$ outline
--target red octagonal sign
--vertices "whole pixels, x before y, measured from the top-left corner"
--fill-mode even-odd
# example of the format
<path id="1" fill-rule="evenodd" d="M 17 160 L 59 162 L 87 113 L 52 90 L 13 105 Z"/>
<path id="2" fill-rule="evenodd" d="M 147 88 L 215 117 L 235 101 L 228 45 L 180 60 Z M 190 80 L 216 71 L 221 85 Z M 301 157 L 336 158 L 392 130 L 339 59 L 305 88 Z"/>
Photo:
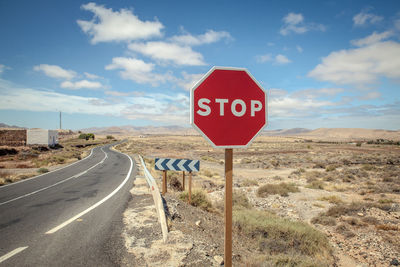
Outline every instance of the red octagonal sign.
<path id="1" fill-rule="evenodd" d="M 191 123 L 214 147 L 225 148 L 247 147 L 255 137 L 264 127 L 267 123 L 267 101 L 266 92 L 246 69 L 238 68 L 214 67 L 191 89 Z"/>

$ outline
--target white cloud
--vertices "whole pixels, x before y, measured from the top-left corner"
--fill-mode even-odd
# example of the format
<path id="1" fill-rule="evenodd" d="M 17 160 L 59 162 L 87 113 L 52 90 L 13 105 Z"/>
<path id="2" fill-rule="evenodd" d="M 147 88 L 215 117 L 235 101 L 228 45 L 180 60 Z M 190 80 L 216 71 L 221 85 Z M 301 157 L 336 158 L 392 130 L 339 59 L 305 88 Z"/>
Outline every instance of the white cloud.
<path id="1" fill-rule="evenodd" d="M 187 125 L 189 122 L 189 96 L 185 94 L 165 95 L 167 94 L 157 94 L 133 93 L 128 96 L 122 98 L 122 101 L 114 102 L 110 102 L 101 98 L 71 95 L 48 91 L 39 90 L 18 86 L 10 82 L 0 79 L 0 110 L 42 111 L 51 112 L 61 110 L 66 113 L 79 113 L 95 115 L 109 115 L 121 117 L 129 119 L 141 119 L 156 122 L 160 122 L 168 124 L 183 124 Z"/>
<path id="2" fill-rule="evenodd" d="M 363 10 L 359 13 L 353 17 L 353 21 L 355 26 L 362 26 L 368 24 L 368 23 L 373 24 L 374 24 L 383 20 L 383 17 L 368 13 L 368 9 L 364 9 L 366 10 Z"/>
<path id="3" fill-rule="evenodd" d="M 279 65 L 287 64 L 291 62 L 291 60 L 290 60 L 285 56 L 281 54 L 277 54 L 279 55 L 276 55 L 275 60 L 276 64 L 281 64 Z"/>
<path id="4" fill-rule="evenodd" d="M 164 42 L 158 41 L 160 42 L 134 43 L 130 44 L 128 47 L 130 50 L 141 53 L 154 59 L 163 62 L 170 62 L 174 63 L 178 65 L 186 65 L 197 66 L 206 65 L 201 54 L 192 50 L 190 46 L 181 46 L 177 44 Z"/>
<path id="5" fill-rule="evenodd" d="M 394 22 L 394 26 L 396 30 L 400 30 L 400 19 L 396 19 Z"/>
<path id="6" fill-rule="evenodd" d="M 351 40 L 351 43 L 352 45 L 361 47 L 362 46 L 366 46 L 377 43 L 386 39 L 387 39 L 393 35 L 393 32 L 391 31 L 387 31 L 380 33 L 376 33 L 375 30 L 372 34 L 364 38 L 355 40 Z"/>
<path id="7" fill-rule="evenodd" d="M 69 80 L 74 78 L 76 76 L 76 72 L 75 72 L 71 70 L 66 70 L 61 67 L 57 65 L 39 64 L 41 65 L 37 65 L 32 68 L 36 71 L 40 71 L 42 72 L 46 75 L 52 78 L 65 79 Z"/>
<path id="8" fill-rule="evenodd" d="M 129 41 L 143 39 L 147 39 L 153 37 L 158 37 L 162 36 L 161 30 L 165 27 L 158 21 L 142 21 L 128 9 L 122 9 L 119 11 L 114 11 L 92 2 L 81 6 L 82 9 L 94 13 L 94 17 L 91 21 L 77 20 L 78 24 L 85 33 L 92 37 L 91 41 L 92 45 L 100 42 L 125 41 Z"/>
<path id="9" fill-rule="evenodd" d="M 233 39 L 229 33 L 229 32 L 224 31 L 220 31 L 208 30 L 207 32 L 201 35 L 194 36 L 190 34 L 186 34 L 177 36 L 173 36 L 171 39 L 172 42 L 184 45 L 193 46 L 197 45 L 208 44 L 220 41 L 220 40 L 224 39 L 228 41 Z"/>
<path id="10" fill-rule="evenodd" d="M 328 81 L 340 84 L 352 84 L 360 86 L 368 85 L 375 82 L 381 77 L 396 79 L 400 79 L 400 57 L 396 57 L 393 55 L 400 55 L 400 43 L 390 41 L 386 41 L 359 48 L 339 51 L 330 53 L 327 57 L 323 58 L 321 63 L 308 73 L 308 76 L 323 81 Z"/>
<path id="11" fill-rule="evenodd" d="M 146 94 L 143 92 L 136 91 L 126 92 L 122 92 L 109 90 L 104 92 L 106 93 L 104 94 L 117 97 L 134 96 L 143 96 Z"/>
<path id="12" fill-rule="evenodd" d="M 374 92 L 369 92 L 359 98 L 361 100 L 372 100 L 376 99 L 381 98 L 382 94 L 380 92 L 372 91 Z"/>
<path id="13" fill-rule="evenodd" d="M 278 88 L 272 88 L 270 89 L 269 90 L 269 96 L 274 97 L 282 97 L 287 95 L 289 93 L 286 90 Z"/>
<path id="14" fill-rule="evenodd" d="M 161 74 L 153 73 L 154 67 L 155 65 L 152 63 L 147 63 L 141 60 L 133 58 L 116 57 L 112 59 L 112 63 L 106 66 L 105 69 L 108 70 L 122 69 L 120 72 L 120 74 L 123 79 L 127 79 L 143 84 L 148 83 L 156 87 L 159 83 L 163 83 L 170 80 L 174 79 L 171 74 L 167 73 L 165 74 Z"/>
<path id="15" fill-rule="evenodd" d="M 301 46 L 297 45 L 296 44 L 296 48 L 299 53 L 302 53 L 303 52 L 303 48 Z"/>
<path id="16" fill-rule="evenodd" d="M 257 62 L 262 63 L 269 62 L 267 61 L 272 61 L 272 57 L 271 54 L 263 54 L 265 55 L 260 55 L 256 56 L 256 58 Z"/>
<path id="17" fill-rule="evenodd" d="M 178 86 L 188 91 L 205 75 L 203 74 L 189 74 L 185 72 L 182 72 L 183 79 L 178 79 L 177 82 Z"/>
<path id="18" fill-rule="evenodd" d="M 308 31 L 312 30 L 325 31 L 325 26 L 321 24 L 309 23 L 304 22 L 304 18 L 302 14 L 301 13 L 297 13 L 289 12 L 283 19 L 284 24 L 281 28 L 280 30 L 280 34 L 285 36 L 286 35 L 290 34 L 291 32 L 299 34 L 302 34 Z"/>
<path id="19" fill-rule="evenodd" d="M 81 89 L 99 89 L 105 87 L 99 82 L 85 80 L 81 80 L 79 81 L 73 82 L 69 81 L 65 81 L 61 83 L 60 87 L 66 89 L 76 90 Z"/>
<path id="20" fill-rule="evenodd" d="M 0 92 L 2 96 L 0 99 L 0 109 L 22 110 L 27 111 L 54 111 L 61 110 L 67 113 L 80 113 L 106 115 L 106 114 L 113 115 L 119 115 L 124 106 L 120 105 L 99 106 L 92 104 L 98 101 L 102 101 L 101 99 L 97 98 L 69 95 L 55 92 L 38 90 L 27 88 L 22 88 L 6 81 L 0 79 Z"/>
<path id="21" fill-rule="evenodd" d="M 144 119 L 153 121 L 158 122 L 168 123 L 170 125 L 176 124 L 180 124 L 180 125 L 189 123 L 189 97 L 184 94 L 171 95 L 159 94 L 150 94 L 141 97 L 129 98 L 130 105 L 120 113 L 125 117 L 129 119 Z"/>
<path id="22" fill-rule="evenodd" d="M 335 106 L 336 105 L 332 102 L 324 100 L 319 100 L 311 98 L 307 99 L 292 97 L 294 96 L 286 95 L 288 96 L 275 97 L 271 97 L 268 102 L 269 109 L 269 113 L 271 117 L 292 117 L 297 118 L 309 116 L 314 116 L 317 114 L 322 114 L 324 108 L 329 107 Z"/>
<path id="23" fill-rule="evenodd" d="M 329 97 L 331 98 L 345 91 L 343 88 L 321 88 L 319 89 L 309 89 L 299 90 L 293 93 L 292 95 L 295 97 L 305 98 L 309 99 L 313 98 L 312 99 L 323 97 Z"/>
<path id="24" fill-rule="evenodd" d="M 300 12 L 299 14 L 293 13 L 289 13 L 283 18 L 283 22 L 284 20 L 285 24 L 289 24 L 296 25 L 304 21 L 304 18 L 302 14 Z"/>
<path id="25" fill-rule="evenodd" d="M 86 72 L 84 72 L 84 75 L 89 79 L 95 80 L 96 79 L 102 79 L 104 78 L 97 75 Z"/>
<path id="26" fill-rule="evenodd" d="M 282 65 L 287 64 L 291 62 L 285 55 L 279 54 L 274 57 L 270 54 L 263 54 L 265 55 L 260 55 L 256 56 L 256 59 L 258 63 L 272 62 L 272 60 L 275 64 Z"/>
<path id="27" fill-rule="evenodd" d="M 2 64 L 0 64 L 0 75 L 6 70 L 12 69 L 11 68 Z"/>

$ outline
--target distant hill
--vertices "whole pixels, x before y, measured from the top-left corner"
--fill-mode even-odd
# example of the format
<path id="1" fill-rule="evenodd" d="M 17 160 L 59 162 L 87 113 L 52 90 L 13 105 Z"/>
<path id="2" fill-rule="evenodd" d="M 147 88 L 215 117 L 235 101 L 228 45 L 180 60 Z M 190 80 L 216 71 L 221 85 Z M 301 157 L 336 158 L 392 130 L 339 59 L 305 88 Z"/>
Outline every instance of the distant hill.
<path id="1" fill-rule="evenodd" d="M 302 128 L 293 128 L 291 129 L 284 129 L 270 130 L 266 130 L 262 132 L 262 135 L 267 136 L 294 136 L 311 132 L 313 130 Z"/>
<path id="2" fill-rule="evenodd" d="M 275 136 L 296 137 L 305 139 L 309 139 L 327 141 L 348 141 L 367 140 L 384 139 L 398 141 L 400 140 L 400 130 L 396 131 L 376 129 L 344 128 L 321 128 L 313 130 L 302 128 L 294 128 L 290 129 L 266 130 L 261 133 L 262 136 Z M 197 131 L 190 127 L 172 126 L 136 126 L 126 125 L 128 126 L 97 127 L 81 129 L 82 132 L 89 132 L 100 135 L 118 135 L 127 136 L 150 135 L 200 135 Z"/>
<path id="3" fill-rule="evenodd" d="M 11 126 L 4 123 L 0 123 L 0 128 L 13 128 L 26 129 L 26 128 L 13 125 Z"/>
<path id="4" fill-rule="evenodd" d="M 324 140 L 367 140 L 384 139 L 397 141 L 400 140 L 400 130 L 395 131 L 391 130 L 373 129 L 351 128 L 321 128 L 310 131 L 302 133 L 296 136 L 313 139 Z"/>
<path id="5" fill-rule="evenodd" d="M 142 135 L 195 135 L 199 134 L 192 128 L 188 128 L 179 126 L 134 126 L 126 125 L 128 126 L 97 127 L 81 129 L 82 132 L 89 132 L 100 135 Z"/>

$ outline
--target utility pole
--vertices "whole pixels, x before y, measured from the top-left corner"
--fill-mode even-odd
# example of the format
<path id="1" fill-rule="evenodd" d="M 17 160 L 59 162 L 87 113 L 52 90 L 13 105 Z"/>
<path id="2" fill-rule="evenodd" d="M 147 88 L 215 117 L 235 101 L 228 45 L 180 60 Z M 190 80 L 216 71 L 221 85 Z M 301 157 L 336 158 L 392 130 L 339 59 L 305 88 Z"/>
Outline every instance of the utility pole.
<path id="1" fill-rule="evenodd" d="M 62 115 L 61 110 L 59 114 L 60 124 L 60 131 L 62 128 Z"/>

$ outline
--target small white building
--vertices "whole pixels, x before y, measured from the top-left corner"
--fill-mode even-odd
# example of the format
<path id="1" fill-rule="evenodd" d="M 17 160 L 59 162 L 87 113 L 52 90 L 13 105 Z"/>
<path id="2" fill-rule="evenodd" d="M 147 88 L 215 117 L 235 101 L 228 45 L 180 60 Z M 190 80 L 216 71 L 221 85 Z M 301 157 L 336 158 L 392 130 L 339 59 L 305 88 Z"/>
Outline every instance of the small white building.
<path id="1" fill-rule="evenodd" d="M 33 128 L 27 130 L 27 145 L 37 145 L 54 146 L 59 143 L 58 142 L 58 132 L 55 130 L 51 130 L 35 128 Z"/>

